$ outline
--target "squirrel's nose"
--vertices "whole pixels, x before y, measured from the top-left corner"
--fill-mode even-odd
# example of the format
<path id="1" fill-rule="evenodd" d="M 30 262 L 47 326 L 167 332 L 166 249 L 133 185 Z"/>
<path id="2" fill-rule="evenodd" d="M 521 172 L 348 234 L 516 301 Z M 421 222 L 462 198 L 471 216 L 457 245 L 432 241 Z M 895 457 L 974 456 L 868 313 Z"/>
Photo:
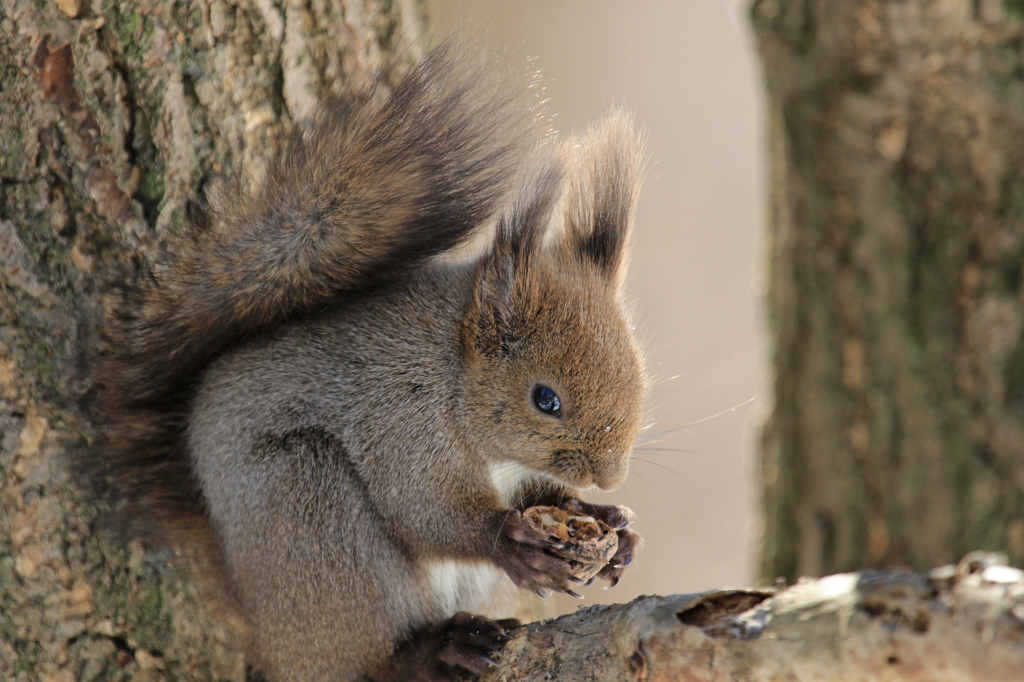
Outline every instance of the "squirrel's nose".
<path id="1" fill-rule="evenodd" d="M 608 458 L 595 468 L 593 475 L 594 483 L 603 491 L 612 491 L 622 486 L 628 476 L 629 462 L 629 453 L 619 453 L 609 449 Z"/>

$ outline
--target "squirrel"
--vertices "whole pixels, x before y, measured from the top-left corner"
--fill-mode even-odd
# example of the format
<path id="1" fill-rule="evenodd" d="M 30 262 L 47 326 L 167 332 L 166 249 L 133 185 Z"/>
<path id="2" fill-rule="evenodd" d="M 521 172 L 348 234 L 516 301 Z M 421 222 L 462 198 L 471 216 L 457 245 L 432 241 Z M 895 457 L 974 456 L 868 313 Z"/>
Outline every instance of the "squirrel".
<path id="1" fill-rule="evenodd" d="M 529 94 L 451 41 L 430 52 L 392 88 L 379 78 L 351 98 L 331 103 L 297 134 L 256 192 L 245 191 L 240 180 L 212 209 L 191 211 L 181 241 L 122 280 L 109 296 L 96 363 L 103 468 L 127 497 L 127 515 L 165 542 L 176 543 L 212 574 L 246 623 L 247 658 L 266 681 L 441 680 L 488 670 L 516 621 L 508 617 L 520 591 L 575 593 L 575 579 L 552 537 L 526 524 L 520 513 L 531 505 L 555 504 L 605 521 L 619 534 L 619 550 L 598 576 L 616 584 L 640 543 L 627 508 L 582 503 L 581 491 L 621 486 L 641 423 L 647 375 L 621 299 L 629 241 L 645 151 L 628 115 L 618 110 L 580 136 L 559 142 L 541 133 Z M 467 255 L 459 248 L 491 226 L 482 251 Z"/>

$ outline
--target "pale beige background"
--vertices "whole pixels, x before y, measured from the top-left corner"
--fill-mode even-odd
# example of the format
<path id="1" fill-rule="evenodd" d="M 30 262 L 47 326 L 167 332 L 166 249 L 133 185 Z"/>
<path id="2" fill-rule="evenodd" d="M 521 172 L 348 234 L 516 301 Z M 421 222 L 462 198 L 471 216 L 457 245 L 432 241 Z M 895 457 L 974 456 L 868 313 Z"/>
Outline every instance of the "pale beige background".
<path id="1" fill-rule="evenodd" d="M 488 34 L 488 43 L 508 47 L 521 60 L 532 57 L 541 70 L 558 130 L 566 132 L 586 126 L 614 104 L 626 104 L 648 131 L 653 163 L 641 194 L 629 289 L 635 299 L 652 369 L 658 382 L 649 397 L 650 416 L 658 421 L 647 433 L 666 432 L 650 450 L 637 450 L 627 486 L 607 498 L 634 507 L 646 545 L 636 565 L 613 592 L 587 589 L 585 603 L 628 600 L 640 594 L 686 592 L 750 583 L 757 528 L 753 481 L 756 423 L 769 396 L 759 382 L 764 351 L 757 266 L 763 250 L 759 238 L 762 175 L 760 88 L 743 4 L 727 0 L 434 0 L 433 25 L 441 36 L 458 27 Z M 574 609 L 576 600 L 558 600 L 560 609 Z"/>

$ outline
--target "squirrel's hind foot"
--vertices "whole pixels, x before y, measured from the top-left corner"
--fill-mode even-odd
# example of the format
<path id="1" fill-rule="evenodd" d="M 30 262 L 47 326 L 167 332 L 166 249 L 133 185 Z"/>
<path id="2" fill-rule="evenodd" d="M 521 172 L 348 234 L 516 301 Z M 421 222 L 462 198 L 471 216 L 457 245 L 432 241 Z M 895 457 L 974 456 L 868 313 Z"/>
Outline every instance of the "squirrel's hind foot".
<path id="1" fill-rule="evenodd" d="M 397 654 L 393 668 L 384 680 L 420 682 L 455 682 L 464 678 L 455 673 L 459 669 L 480 675 L 495 665 L 501 649 L 508 640 L 507 631 L 520 626 L 519 620 L 511 619 L 495 621 L 465 612 L 458 612 L 447 621 L 414 637 Z"/>

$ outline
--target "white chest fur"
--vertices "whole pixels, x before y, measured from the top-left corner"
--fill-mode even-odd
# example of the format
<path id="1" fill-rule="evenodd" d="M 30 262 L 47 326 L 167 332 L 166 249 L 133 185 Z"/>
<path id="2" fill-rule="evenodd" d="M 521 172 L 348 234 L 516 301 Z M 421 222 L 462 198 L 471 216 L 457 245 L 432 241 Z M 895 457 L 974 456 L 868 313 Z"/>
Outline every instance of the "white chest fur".
<path id="1" fill-rule="evenodd" d="M 449 560 L 429 562 L 426 567 L 430 587 L 437 608 L 447 616 L 460 611 L 466 611 L 494 616 L 509 617 L 519 605 L 518 592 L 504 572 L 489 562 L 470 563 Z M 516 462 L 491 463 L 489 471 L 491 481 L 503 506 L 514 506 L 523 484 L 539 474 Z"/>
<path id="2" fill-rule="evenodd" d="M 504 571 L 487 562 L 469 563 L 447 560 L 431 562 L 427 566 L 430 588 L 435 600 L 436 607 L 445 617 L 450 616 L 459 611 L 466 611 L 487 615 L 507 617 L 510 612 L 509 595 L 515 589 Z"/>
<path id="3" fill-rule="evenodd" d="M 490 479 L 494 488 L 497 492 L 501 502 L 505 507 L 516 506 L 516 495 L 526 481 L 539 475 L 536 472 L 517 462 L 504 462 L 496 463 L 492 462 L 489 466 Z"/>

